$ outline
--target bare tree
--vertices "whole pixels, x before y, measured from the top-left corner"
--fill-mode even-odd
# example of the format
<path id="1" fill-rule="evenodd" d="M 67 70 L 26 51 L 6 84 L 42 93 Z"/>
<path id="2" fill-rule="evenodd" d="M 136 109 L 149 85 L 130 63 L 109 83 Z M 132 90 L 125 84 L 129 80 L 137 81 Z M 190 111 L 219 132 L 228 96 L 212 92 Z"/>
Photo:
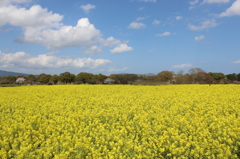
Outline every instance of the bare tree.
<path id="1" fill-rule="evenodd" d="M 203 76 L 203 74 L 201 74 L 206 72 L 200 68 L 194 67 L 196 68 L 192 68 L 188 71 L 190 75 L 190 80 L 191 82 L 189 83 L 198 83 L 202 80 Z"/>

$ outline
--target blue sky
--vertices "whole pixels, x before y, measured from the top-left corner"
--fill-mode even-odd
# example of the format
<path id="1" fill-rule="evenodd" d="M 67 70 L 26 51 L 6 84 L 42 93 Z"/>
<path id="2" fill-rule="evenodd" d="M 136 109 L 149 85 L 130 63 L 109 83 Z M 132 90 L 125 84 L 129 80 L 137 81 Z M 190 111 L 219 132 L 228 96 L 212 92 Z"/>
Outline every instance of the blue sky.
<path id="1" fill-rule="evenodd" d="M 38 74 L 42 73 L 57 74 L 68 71 L 75 74 L 82 72 L 88 72 L 96 74 L 101 73 L 107 75 L 115 73 L 134 73 L 139 74 L 152 73 L 156 74 L 165 70 L 177 72 L 182 69 L 186 73 L 190 68 L 198 67 L 208 72 L 221 72 L 225 74 L 234 73 L 240 73 L 240 0 L 101 0 L 73 0 L 69 1 L 63 0 L 0 0 L 0 70 L 12 71 L 26 73 Z"/>

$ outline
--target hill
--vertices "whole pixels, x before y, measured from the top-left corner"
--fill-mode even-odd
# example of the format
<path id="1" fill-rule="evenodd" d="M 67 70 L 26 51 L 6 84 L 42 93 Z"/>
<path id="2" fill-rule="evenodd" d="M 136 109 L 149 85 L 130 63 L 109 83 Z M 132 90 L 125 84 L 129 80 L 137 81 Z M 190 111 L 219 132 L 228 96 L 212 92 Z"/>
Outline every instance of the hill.
<path id="1" fill-rule="evenodd" d="M 5 76 L 10 76 L 8 75 L 17 76 L 23 75 L 24 76 L 28 76 L 29 74 L 22 73 L 12 72 L 0 70 L 0 77 Z"/>

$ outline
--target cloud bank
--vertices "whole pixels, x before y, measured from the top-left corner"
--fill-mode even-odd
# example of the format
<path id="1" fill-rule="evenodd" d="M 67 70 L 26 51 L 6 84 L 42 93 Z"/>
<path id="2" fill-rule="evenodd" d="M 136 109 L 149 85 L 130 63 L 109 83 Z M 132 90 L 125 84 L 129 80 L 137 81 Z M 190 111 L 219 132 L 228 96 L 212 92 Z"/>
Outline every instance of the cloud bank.
<path id="1" fill-rule="evenodd" d="M 62 57 L 62 58 L 51 55 L 43 54 L 35 56 L 33 56 L 24 52 L 9 53 L 9 54 L 4 53 L 0 52 L 0 67 L 3 68 L 20 68 L 18 67 L 32 69 L 32 68 L 36 69 L 47 68 L 61 68 L 68 67 L 79 68 L 83 68 L 94 69 L 111 63 L 111 61 L 106 59 L 102 59 L 82 58 L 77 58 L 75 59 L 71 57 Z"/>
<path id="2" fill-rule="evenodd" d="M 101 34 L 100 31 L 95 28 L 93 24 L 90 24 L 88 18 L 83 18 L 78 21 L 78 22 L 76 26 L 62 26 L 58 28 L 60 29 L 52 29 L 50 28 L 42 30 L 37 30 L 33 28 L 26 29 L 23 38 L 19 38 L 18 40 L 19 42 L 30 43 L 38 43 L 42 44 L 49 49 L 62 48 L 70 47 L 89 46 L 94 44 L 100 42 L 101 38 Z"/>
<path id="3" fill-rule="evenodd" d="M 15 26 L 18 26 L 23 27 L 26 29 L 34 28 L 41 29 L 51 27 L 57 27 L 63 25 L 59 22 L 63 20 L 63 16 L 60 15 L 55 13 L 50 12 L 46 9 L 43 8 L 39 5 L 35 5 L 31 7 L 28 9 L 24 8 L 20 8 L 16 6 L 10 5 L 6 6 L 0 7 L 0 26 L 2 26 L 8 24 Z"/>
<path id="4" fill-rule="evenodd" d="M 240 0 L 236 0 L 232 5 L 231 7 L 230 7 L 224 12 L 219 15 L 221 17 L 232 16 L 236 15 L 240 15 Z"/>
<path id="5" fill-rule="evenodd" d="M 94 25 L 90 23 L 88 18 L 80 18 L 75 26 L 69 26 L 62 24 L 63 16 L 59 14 L 51 12 L 47 8 L 43 8 L 39 5 L 34 5 L 28 9 L 20 7 L 16 5 L 10 4 L 13 2 L 19 3 L 23 3 L 30 2 L 30 0 L 5 0 L 1 2 L 2 6 L 0 6 L 0 26 L 3 26 L 7 24 L 22 27 L 23 32 L 23 36 L 16 38 L 15 42 L 24 43 L 34 43 L 41 44 L 48 49 L 55 49 L 73 47 L 84 47 L 88 49 L 85 53 L 89 54 L 92 53 L 97 53 L 101 52 L 103 47 L 107 47 L 115 45 L 119 45 L 119 43 L 124 43 L 119 40 L 115 39 L 112 37 L 103 40 L 100 30 L 96 29 Z M 87 12 L 91 9 L 95 8 L 95 5 L 87 4 L 80 7 Z"/>
<path id="6" fill-rule="evenodd" d="M 1 0 L 0 2 L 0 6 L 8 5 L 12 3 L 18 3 L 19 4 L 24 3 L 28 3 L 32 1 L 33 0 Z"/>
<path id="7" fill-rule="evenodd" d="M 226 3 L 230 2 L 230 0 L 204 0 L 203 3 Z"/>
<path id="8" fill-rule="evenodd" d="M 212 27 L 214 27 L 218 25 L 215 21 L 216 20 L 207 20 L 203 22 L 202 22 L 200 26 L 192 25 L 193 24 L 188 24 L 188 28 L 191 30 L 201 30 L 206 29 Z"/>

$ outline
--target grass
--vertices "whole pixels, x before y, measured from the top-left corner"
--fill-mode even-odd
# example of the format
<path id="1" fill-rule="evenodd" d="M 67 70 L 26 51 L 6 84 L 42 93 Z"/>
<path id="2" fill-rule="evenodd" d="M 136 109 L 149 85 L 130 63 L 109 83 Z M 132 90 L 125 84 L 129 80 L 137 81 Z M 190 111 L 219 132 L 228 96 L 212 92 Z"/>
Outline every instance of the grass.
<path id="1" fill-rule="evenodd" d="M 20 85 L 12 84 L 0 84 L 0 87 L 15 87 Z"/>
<path id="2" fill-rule="evenodd" d="M 132 84 L 135 85 L 169 85 L 169 83 L 160 81 L 156 81 L 146 80 L 140 80 L 142 81 L 137 81 Z M 0 84 L 0 87 L 15 87 L 20 86 L 22 85 L 12 84 Z"/>
<path id="3" fill-rule="evenodd" d="M 160 81 L 156 81 L 144 80 L 140 80 L 142 81 L 137 81 L 132 84 L 135 85 L 167 85 L 170 83 Z"/>

